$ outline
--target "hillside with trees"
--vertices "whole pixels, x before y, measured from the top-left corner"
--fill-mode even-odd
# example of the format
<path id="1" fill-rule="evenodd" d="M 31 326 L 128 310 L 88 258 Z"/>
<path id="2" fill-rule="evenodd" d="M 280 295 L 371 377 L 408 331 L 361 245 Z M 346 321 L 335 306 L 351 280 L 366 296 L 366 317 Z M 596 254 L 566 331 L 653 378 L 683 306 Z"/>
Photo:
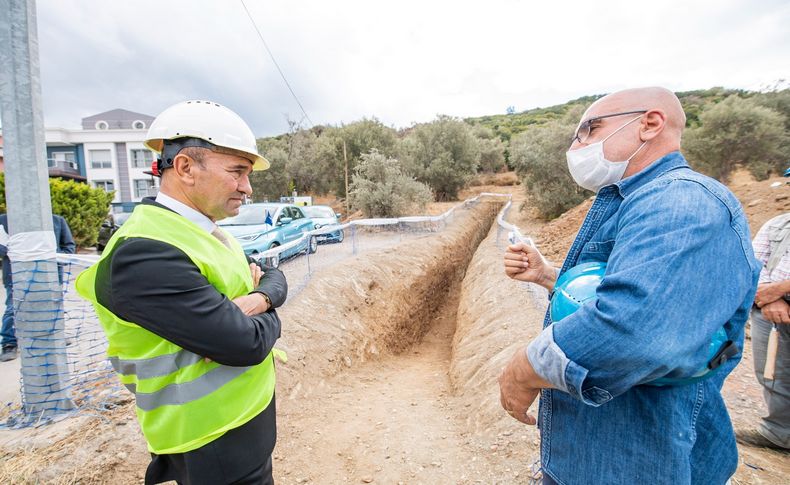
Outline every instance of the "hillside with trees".
<path id="1" fill-rule="evenodd" d="M 464 119 L 440 115 L 431 121 L 396 130 L 373 117 L 338 126 L 315 126 L 305 130 L 293 123 L 288 134 L 258 140 L 259 148 L 272 163 L 271 170 L 254 174 L 252 180 L 256 200 L 276 200 L 295 191 L 348 199 L 367 216 L 384 213 L 395 217 L 424 204 L 427 192 L 436 201 L 456 200 L 460 192 L 478 172 L 495 173 L 511 169 L 516 171 L 531 203 L 544 219 L 553 219 L 593 194 L 575 185 L 567 170 L 565 155 L 571 136 L 585 109 L 604 94 L 578 98 L 556 106 Z M 686 157 L 695 169 L 726 182 L 735 168 L 742 167 L 760 181 L 784 170 L 790 162 L 790 89 L 782 81 L 775 86 L 760 92 L 717 88 L 677 93 L 688 118 L 682 146 Z M 386 191 L 377 186 L 384 172 L 371 168 L 382 163 L 394 164 L 395 170 L 387 173 Z M 404 191 L 392 190 L 392 179 L 404 184 Z"/>

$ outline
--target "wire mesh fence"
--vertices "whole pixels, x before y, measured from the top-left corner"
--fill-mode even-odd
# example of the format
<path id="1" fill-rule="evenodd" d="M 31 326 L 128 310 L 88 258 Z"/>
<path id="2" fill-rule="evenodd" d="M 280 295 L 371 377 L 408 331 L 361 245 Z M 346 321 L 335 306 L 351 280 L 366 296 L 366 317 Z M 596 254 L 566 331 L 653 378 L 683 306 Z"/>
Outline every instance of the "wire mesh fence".
<path id="1" fill-rule="evenodd" d="M 0 427 L 17 427 L 36 426 L 77 413 L 99 412 L 113 408 L 132 399 L 131 394 L 120 385 L 106 356 L 107 341 L 98 318 L 91 304 L 78 295 L 74 286 L 76 276 L 99 259 L 96 255 L 59 255 L 57 265 L 52 261 L 39 261 L 24 265 L 13 265 L 26 272 L 20 280 L 28 282 L 12 289 L 10 302 L 17 321 L 24 320 L 16 329 L 20 354 L 18 374 L 14 374 L 15 368 L 3 365 L 4 379 L 19 382 L 18 392 L 10 393 L 8 387 L 2 398 L 5 404 L 0 412 Z M 510 197 L 502 194 L 482 194 L 458 205 L 438 216 L 407 217 L 395 219 L 367 219 L 334 226 L 326 226 L 306 234 L 296 241 L 254 256 L 261 261 L 278 264 L 289 282 L 289 300 L 299 293 L 317 273 L 352 257 L 384 250 L 439 233 L 454 222 L 456 211 L 479 204 L 481 197 Z M 519 232 L 518 228 L 506 222 L 505 217 L 511 206 L 509 200 L 497 218 L 497 247 L 503 250 L 510 240 L 532 241 Z M 535 285 L 526 285 L 534 299 L 545 298 L 545 290 Z M 303 249 L 286 258 L 294 247 Z"/>
<path id="2" fill-rule="evenodd" d="M 73 285 L 74 277 L 94 262 L 96 258 L 84 258 L 68 255 L 59 255 L 57 264 L 51 261 L 34 261 L 27 268 L 18 270 L 22 265 L 14 263 L 14 280 L 27 282 L 5 290 L 11 294 L 12 311 L 6 308 L 4 318 L 14 318 L 20 365 L 18 372 L 19 392 L 18 397 L 5 404 L 5 427 L 18 427 L 42 424 L 50 420 L 44 416 L 63 415 L 79 409 L 104 409 L 117 405 L 120 386 L 106 357 L 106 339 L 93 309 L 89 303 L 78 296 Z"/>

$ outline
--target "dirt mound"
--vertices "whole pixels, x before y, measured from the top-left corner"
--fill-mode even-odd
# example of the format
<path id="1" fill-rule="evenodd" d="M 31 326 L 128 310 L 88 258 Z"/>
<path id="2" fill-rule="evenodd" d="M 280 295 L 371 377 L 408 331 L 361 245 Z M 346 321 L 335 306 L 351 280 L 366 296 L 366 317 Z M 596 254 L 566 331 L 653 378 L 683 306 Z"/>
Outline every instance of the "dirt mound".
<path id="1" fill-rule="evenodd" d="M 732 176 L 728 186 L 741 202 L 750 224 L 752 236 L 770 219 L 783 213 L 790 211 L 790 188 L 787 184 L 788 180 L 781 176 L 775 176 L 763 181 L 756 181 L 747 170 L 738 170 Z"/>
<path id="2" fill-rule="evenodd" d="M 558 266 L 562 263 L 575 238 L 575 236 L 583 221 L 593 202 L 594 198 L 590 198 L 579 205 L 571 209 L 559 217 L 547 223 L 540 228 L 536 234 L 536 245 L 547 260 Z"/>
<path id="3" fill-rule="evenodd" d="M 515 421 L 502 410 L 499 403 L 499 388 L 496 380 L 501 370 L 514 354 L 539 334 L 546 306 L 545 291 L 537 290 L 535 286 L 514 281 L 505 276 L 502 263 L 506 235 L 495 225 L 481 244 L 473 258 L 463 282 L 455 336 L 453 342 L 453 356 L 450 376 L 454 386 L 468 409 L 467 424 L 474 432 L 490 434 L 512 433 L 515 428 L 531 437 L 528 443 L 533 443 L 533 451 L 538 452 L 534 442 L 538 436 L 536 427 L 526 427 Z"/>

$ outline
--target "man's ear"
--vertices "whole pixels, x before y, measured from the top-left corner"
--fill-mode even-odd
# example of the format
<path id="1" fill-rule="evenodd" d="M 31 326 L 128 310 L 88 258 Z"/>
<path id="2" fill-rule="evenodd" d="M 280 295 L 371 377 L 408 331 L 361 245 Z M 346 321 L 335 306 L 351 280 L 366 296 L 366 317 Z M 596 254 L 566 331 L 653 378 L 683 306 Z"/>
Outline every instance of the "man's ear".
<path id="1" fill-rule="evenodd" d="M 192 158 L 185 154 L 180 153 L 176 155 L 173 161 L 173 170 L 181 182 L 189 186 L 193 186 L 195 183 L 194 172 L 198 169 L 197 162 Z"/>
<path id="2" fill-rule="evenodd" d="M 645 113 L 640 124 L 640 139 L 643 141 L 648 141 L 657 137 L 665 128 L 667 119 L 664 111 L 660 109 L 652 109 Z"/>

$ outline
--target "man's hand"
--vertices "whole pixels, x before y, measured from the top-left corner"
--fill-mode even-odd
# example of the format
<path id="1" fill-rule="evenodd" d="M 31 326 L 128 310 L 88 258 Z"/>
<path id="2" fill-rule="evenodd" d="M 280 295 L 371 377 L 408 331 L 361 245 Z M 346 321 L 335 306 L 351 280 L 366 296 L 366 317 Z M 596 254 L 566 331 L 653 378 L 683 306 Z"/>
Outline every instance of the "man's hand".
<path id="1" fill-rule="evenodd" d="M 250 267 L 252 279 L 253 279 L 253 286 L 254 288 L 258 286 L 260 282 L 260 280 L 264 274 L 263 270 L 255 263 L 250 263 L 249 267 Z"/>
<path id="2" fill-rule="evenodd" d="M 786 280 L 772 283 L 766 283 L 759 285 L 755 297 L 755 304 L 760 308 L 768 304 L 783 298 L 786 293 L 790 290 L 790 281 Z"/>
<path id="3" fill-rule="evenodd" d="M 238 297 L 232 300 L 245 314 L 249 316 L 263 313 L 269 310 L 269 304 L 263 294 L 255 292 L 251 294 Z"/>
<path id="4" fill-rule="evenodd" d="M 546 263 L 541 255 L 536 248 L 524 243 L 517 243 L 512 245 L 509 245 L 504 255 L 504 262 L 505 272 L 508 277 L 519 281 L 536 283 L 546 288 L 551 291 L 556 281 L 556 273 L 553 267 Z"/>
<path id="5" fill-rule="evenodd" d="M 514 418 L 525 424 L 535 425 L 537 421 L 535 417 L 527 413 L 530 406 L 540 394 L 541 389 L 553 387 L 550 382 L 546 381 L 535 372 L 527 356 L 525 348 L 520 348 L 503 370 L 498 380 L 500 388 L 500 398 L 502 407 Z"/>
<path id="6" fill-rule="evenodd" d="M 784 299 L 779 299 L 765 305 L 761 308 L 762 314 L 765 319 L 776 324 L 790 324 L 790 306 Z"/>

